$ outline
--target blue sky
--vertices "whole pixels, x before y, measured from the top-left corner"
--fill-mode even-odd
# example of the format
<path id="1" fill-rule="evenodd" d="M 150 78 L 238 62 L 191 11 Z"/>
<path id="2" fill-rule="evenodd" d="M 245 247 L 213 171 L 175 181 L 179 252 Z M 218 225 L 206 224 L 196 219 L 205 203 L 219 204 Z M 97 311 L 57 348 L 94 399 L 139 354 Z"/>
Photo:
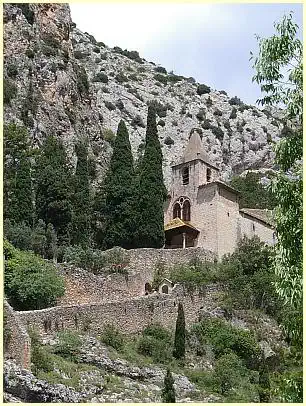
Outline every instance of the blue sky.
<path id="1" fill-rule="evenodd" d="M 147 60 L 154 62 L 163 66 L 168 70 L 188 77 L 193 76 L 198 82 L 206 84 L 217 90 L 225 90 L 231 96 L 238 95 L 245 103 L 254 104 L 261 95 L 258 85 L 252 82 L 253 71 L 251 61 L 249 61 L 250 51 L 256 52 L 258 48 L 255 34 L 264 37 L 272 35 L 274 31 L 273 23 L 292 10 L 294 14 L 294 19 L 300 28 L 300 34 L 302 38 L 302 4 L 284 3 L 231 4 L 195 3 L 114 3 L 80 3 L 70 4 L 72 19 L 82 31 L 86 31 L 94 36 L 97 41 L 102 41 L 111 47 L 118 45 L 123 49 L 136 50 Z"/>

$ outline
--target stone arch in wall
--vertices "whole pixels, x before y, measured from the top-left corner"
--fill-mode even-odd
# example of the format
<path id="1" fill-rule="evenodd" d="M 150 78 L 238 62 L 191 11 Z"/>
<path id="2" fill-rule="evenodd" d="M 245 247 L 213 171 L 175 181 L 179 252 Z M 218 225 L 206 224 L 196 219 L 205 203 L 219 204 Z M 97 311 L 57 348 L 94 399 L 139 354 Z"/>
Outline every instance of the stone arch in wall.
<path id="1" fill-rule="evenodd" d="M 190 200 L 189 198 L 185 196 L 181 196 L 181 197 L 177 199 L 173 206 L 173 219 L 177 218 L 177 217 L 185 221 L 191 221 L 191 205 Z"/>
<path id="2" fill-rule="evenodd" d="M 147 295 L 151 293 L 152 293 L 152 285 L 148 282 L 146 283 L 145 284 L 145 295 Z"/>
<path id="3" fill-rule="evenodd" d="M 162 286 L 162 293 L 168 294 L 169 292 L 168 284 L 167 286 L 166 284 Z"/>

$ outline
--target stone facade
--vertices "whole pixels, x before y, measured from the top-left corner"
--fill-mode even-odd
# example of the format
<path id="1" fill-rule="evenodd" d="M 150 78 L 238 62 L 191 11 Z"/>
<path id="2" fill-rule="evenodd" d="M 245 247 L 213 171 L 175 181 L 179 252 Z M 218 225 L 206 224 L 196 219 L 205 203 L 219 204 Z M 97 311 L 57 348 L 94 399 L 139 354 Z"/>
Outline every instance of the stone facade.
<path id="1" fill-rule="evenodd" d="M 172 167 L 172 187 L 165 210 L 166 248 L 185 246 L 202 247 L 214 252 L 219 258 L 225 254 L 233 252 L 239 240 L 245 235 L 249 237 L 256 235 L 263 241 L 269 244 L 274 244 L 274 231 L 270 221 L 266 220 L 265 216 L 257 214 L 264 211 L 256 210 L 256 215 L 250 210 L 246 213 L 239 209 L 238 197 L 240 193 L 220 180 L 220 174 L 218 168 L 210 162 L 208 155 L 203 150 L 200 134 L 195 130 L 190 133 L 190 138 L 183 157 L 181 161 Z M 180 218 L 185 223 L 177 223 L 176 228 L 173 222 L 175 218 Z"/>
<path id="2" fill-rule="evenodd" d="M 17 314 L 7 302 L 8 301 L 4 301 L 4 310 L 6 318 L 5 327 L 6 333 L 4 333 L 8 335 L 7 341 L 4 347 L 4 354 L 5 358 L 9 359 L 13 359 L 24 368 L 29 370 L 31 365 L 31 350 L 30 352 L 31 343 L 30 338 L 24 326 L 20 321 Z"/>

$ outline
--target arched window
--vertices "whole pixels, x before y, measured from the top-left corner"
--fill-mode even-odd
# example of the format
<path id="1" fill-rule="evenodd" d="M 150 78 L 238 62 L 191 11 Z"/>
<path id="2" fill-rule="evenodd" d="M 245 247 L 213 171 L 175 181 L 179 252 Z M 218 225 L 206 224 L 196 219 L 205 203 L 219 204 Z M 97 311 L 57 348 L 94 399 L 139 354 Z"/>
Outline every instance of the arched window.
<path id="1" fill-rule="evenodd" d="M 207 168 L 206 177 L 207 182 L 211 182 L 211 169 L 209 168 Z"/>
<path id="2" fill-rule="evenodd" d="M 184 167 L 182 173 L 183 186 L 184 185 L 190 184 L 189 183 L 189 167 Z"/>
<path id="3" fill-rule="evenodd" d="M 187 200 L 185 200 L 183 204 L 183 220 L 186 221 L 190 221 L 191 217 L 190 202 Z"/>
<path id="4" fill-rule="evenodd" d="M 181 218 L 181 207 L 179 203 L 177 203 L 174 205 L 173 212 L 173 219 L 178 218 L 176 217 Z"/>

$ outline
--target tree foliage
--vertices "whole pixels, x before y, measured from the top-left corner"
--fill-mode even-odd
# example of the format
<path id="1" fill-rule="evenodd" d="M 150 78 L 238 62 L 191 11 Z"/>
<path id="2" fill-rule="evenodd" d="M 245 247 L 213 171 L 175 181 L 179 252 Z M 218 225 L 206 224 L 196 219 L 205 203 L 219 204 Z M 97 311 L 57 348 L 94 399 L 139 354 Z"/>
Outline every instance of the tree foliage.
<path id="1" fill-rule="evenodd" d="M 181 359 L 185 357 L 185 345 L 186 337 L 185 318 L 184 311 L 182 303 L 179 303 L 178 308 L 178 314 L 176 324 L 175 336 L 174 343 L 173 356 L 177 359 Z"/>
<path id="2" fill-rule="evenodd" d="M 40 257 L 32 252 L 24 251 L 15 248 L 5 240 L 4 247 L 5 262 L 4 285 L 4 291 L 11 305 L 17 310 L 29 310 L 40 309 L 55 305 L 57 298 L 64 294 L 64 282 L 62 277 L 58 275 L 56 268 L 52 265 L 46 262 Z"/>
<path id="3" fill-rule="evenodd" d="M 164 244 L 164 217 L 163 204 L 166 197 L 166 189 L 163 182 L 162 159 L 162 153 L 157 131 L 156 120 L 156 115 L 154 106 L 150 104 L 148 110 L 145 151 L 138 169 L 139 177 L 137 187 L 138 192 L 137 207 L 137 222 L 138 226 L 137 233 L 137 247 L 143 247 L 161 248 Z"/>
<path id="4" fill-rule="evenodd" d="M 132 152 L 127 129 L 125 123 L 121 120 L 118 126 L 117 135 L 114 142 L 113 152 L 108 172 L 103 186 L 104 192 L 104 200 L 102 209 L 104 216 L 105 225 L 104 244 L 104 248 L 111 248 L 115 246 L 119 246 L 125 248 L 129 248 L 133 247 L 135 224 L 134 211 L 135 187 L 135 179 Z"/>
<path id="5" fill-rule="evenodd" d="M 165 403 L 175 403 L 175 397 L 174 380 L 171 373 L 170 369 L 168 367 L 164 380 L 164 386 L 162 390 L 162 402 Z"/>
<path id="6" fill-rule="evenodd" d="M 291 316 L 286 318 L 283 323 L 291 342 L 301 349 L 302 345 L 302 253 L 302 192 L 303 114 L 303 45 L 297 35 L 298 27 L 292 20 L 292 12 L 282 18 L 280 22 L 275 24 L 276 34 L 269 38 L 258 38 L 259 46 L 258 56 L 253 56 L 255 73 L 253 80 L 259 84 L 264 96 L 258 103 L 283 107 L 285 116 L 285 125 L 292 130 L 275 145 L 275 163 L 279 169 L 278 173 L 271 183 L 271 189 L 278 203 L 274 213 L 278 240 L 274 265 L 277 278 L 276 285 L 277 292 L 283 302 L 285 308 L 290 308 Z M 284 399 L 291 399 L 291 388 L 297 393 L 302 393 L 301 378 L 302 371 L 300 368 L 298 374 L 286 380 L 286 387 L 284 391 Z"/>

